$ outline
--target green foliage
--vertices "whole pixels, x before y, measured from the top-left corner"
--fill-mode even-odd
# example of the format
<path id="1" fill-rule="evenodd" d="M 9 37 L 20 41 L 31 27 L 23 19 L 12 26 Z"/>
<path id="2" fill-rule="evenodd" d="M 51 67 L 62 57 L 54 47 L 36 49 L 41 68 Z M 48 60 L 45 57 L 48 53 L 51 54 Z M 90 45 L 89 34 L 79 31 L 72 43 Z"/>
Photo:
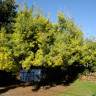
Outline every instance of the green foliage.
<path id="1" fill-rule="evenodd" d="M 50 21 L 50 20 L 41 15 L 42 14 L 34 16 L 33 11 L 32 9 L 27 9 L 29 8 L 25 7 L 24 10 L 19 10 L 16 17 L 15 18 L 15 22 L 16 23 L 12 24 L 13 32 L 10 32 L 13 34 L 7 34 L 3 27 L 0 32 L 0 69 L 3 70 L 15 70 L 15 71 L 20 68 L 21 65 L 23 68 L 28 69 L 32 66 L 37 66 L 52 67 L 61 66 L 65 67 L 76 64 L 81 64 L 92 70 L 96 69 L 96 42 L 91 40 L 84 40 L 83 33 L 74 22 L 74 21 L 67 17 L 61 13 L 58 14 L 58 22 L 55 24 L 51 22 Z"/>
<path id="2" fill-rule="evenodd" d="M 82 54 L 82 60 L 80 60 L 81 64 L 85 64 L 85 66 L 88 70 L 93 72 L 96 71 L 96 42 L 94 41 L 86 40 L 82 49 L 83 49 Z"/>
<path id="3" fill-rule="evenodd" d="M 15 17 L 17 12 L 16 11 L 17 5 L 15 4 L 15 0 L 0 0 L 0 30 L 1 28 L 1 27 L 5 27 L 8 33 L 9 32 L 13 31 L 12 30 L 11 27 L 12 29 L 12 24 L 14 21 L 14 17 Z M 11 30 L 12 31 L 10 31 L 10 30 Z"/>
<path id="4" fill-rule="evenodd" d="M 12 53 L 12 48 L 11 50 L 12 47 L 9 39 L 9 35 L 7 34 L 6 33 L 6 32 L 4 28 L 1 28 L 0 33 L 0 70 L 3 70 L 15 72 L 18 68 L 18 67 L 15 63 L 17 62 L 14 62 L 14 57 Z"/>
<path id="5" fill-rule="evenodd" d="M 48 31 L 52 28 L 52 24 L 45 18 L 46 17 L 40 16 L 33 17 L 32 12 L 32 10 L 28 10 L 26 7 L 23 11 L 21 11 L 17 14 L 16 23 L 14 25 L 14 33 L 12 35 L 12 41 L 14 45 L 14 49 L 13 47 L 14 52 L 14 56 L 17 58 L 18 58 L 20 64 L 24 67 L 28 65 L 29 66 L 33 65 L 36 66 L 41 66 L 43 65 L 44 57 L 48 52 L 49 48 L 49 42 L 51 46 L 51 42 L 49 38 L 54 37 L 51 35 L 53 35 L 51 31 Z M 32 59 L 30 54 L 34 54 L 32 56 Z"/>

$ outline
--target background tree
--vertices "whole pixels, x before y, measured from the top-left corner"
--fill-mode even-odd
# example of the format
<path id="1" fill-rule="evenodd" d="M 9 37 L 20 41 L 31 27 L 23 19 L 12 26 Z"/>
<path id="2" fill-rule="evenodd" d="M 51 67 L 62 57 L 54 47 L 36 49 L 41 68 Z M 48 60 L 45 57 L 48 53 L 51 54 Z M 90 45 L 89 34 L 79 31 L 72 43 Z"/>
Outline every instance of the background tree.
<path id="1" fill-rule="evenodd" d="M 0 30 L 1 28 L 1 27 L 5 27 L 8 33 L 9 31 L 11 34 L 11 30 L 12 24 L 14 21 L 14 17 L 15 17 L 17 12 L 16 11 L 17 6 L 15 2 L 15 0 L 0 0 Z"/>

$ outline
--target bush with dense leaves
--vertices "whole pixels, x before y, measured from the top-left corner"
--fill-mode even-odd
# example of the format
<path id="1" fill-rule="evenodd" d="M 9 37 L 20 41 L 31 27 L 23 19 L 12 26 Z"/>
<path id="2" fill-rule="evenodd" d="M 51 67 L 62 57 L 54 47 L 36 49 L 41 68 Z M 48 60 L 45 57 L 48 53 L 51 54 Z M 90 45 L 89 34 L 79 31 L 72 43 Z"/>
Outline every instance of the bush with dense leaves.
<path id="1" fill-rule="evenodd" d="M 87 69 L 89 66 L 89 70 L 95 70 L 96 62 L 96 41 L 89 40 L 85 40 L 83 33 L 74 22 L 74 21 L 67 17 L 61 13 L 58 14 L 58 21 L 57 23 L 53 23 L 47 18 L 46 18 L 42 15 L 33 16 L 33 12 L 32 10 L 25 7 L 24 10 L 19 10 L 16 17 L 15 18 L 15 22 L 12 26 L 13 30 L 12 34 L 9 34 L 5 32 L 4 28 L 1 28 L 0 35 L 0 70 L 14 71 L 18 71 L 21 66 L 26 69 L 30 69 L 31 66 L 42 66 L 47 68 L 48 67 L 57 67 L 57 66 L 65 68 L 72 65 L 84 65 Z"/>

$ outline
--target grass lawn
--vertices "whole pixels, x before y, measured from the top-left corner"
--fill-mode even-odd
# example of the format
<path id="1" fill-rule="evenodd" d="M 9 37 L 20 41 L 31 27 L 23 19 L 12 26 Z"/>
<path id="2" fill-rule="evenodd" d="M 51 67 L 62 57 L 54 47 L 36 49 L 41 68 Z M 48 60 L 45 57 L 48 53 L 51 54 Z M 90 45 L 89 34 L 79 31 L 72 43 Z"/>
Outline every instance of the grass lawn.
<path id="1" fill-rule="evenodd" d="M 64 92 L 64 93 L 59 94 L 58 96 L 96 96 L 96 83 L 95 83 L 88 81 L 82 81 L 78 80 L 75 82 L 67 88 Z"/>

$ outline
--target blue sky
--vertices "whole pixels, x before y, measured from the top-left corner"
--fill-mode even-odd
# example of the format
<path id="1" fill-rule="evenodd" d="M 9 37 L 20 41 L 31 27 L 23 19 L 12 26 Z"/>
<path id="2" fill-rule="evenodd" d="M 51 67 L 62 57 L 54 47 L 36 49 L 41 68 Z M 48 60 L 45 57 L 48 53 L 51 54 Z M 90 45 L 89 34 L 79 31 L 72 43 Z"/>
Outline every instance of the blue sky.
<path id="1" fill-rule="evenodd" d="M 44 14 L 49 15 L 51 20 L 51 21 L 56 22 L 57 18 L 57 14 L 59 11 L 63 11 L 64 13 L 70 17 L 74 18 L 73 19 L 76 23 L 77 24 L 78 24 L 83 31 L 85 35 L 85 36 L 89 37 L 87 36 L 94 36 L 95 38 L 96 34 L 96 0 L 17 0 L 17 2 L 22 3 L 25 1 L 26 2 L 27 2 L 29 7 L 33 5 L 32 4 L 36 5 L 36 6 L 40 7 Z"/>

